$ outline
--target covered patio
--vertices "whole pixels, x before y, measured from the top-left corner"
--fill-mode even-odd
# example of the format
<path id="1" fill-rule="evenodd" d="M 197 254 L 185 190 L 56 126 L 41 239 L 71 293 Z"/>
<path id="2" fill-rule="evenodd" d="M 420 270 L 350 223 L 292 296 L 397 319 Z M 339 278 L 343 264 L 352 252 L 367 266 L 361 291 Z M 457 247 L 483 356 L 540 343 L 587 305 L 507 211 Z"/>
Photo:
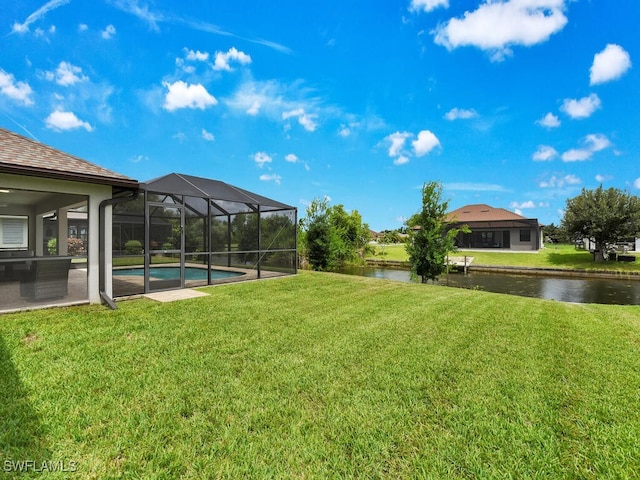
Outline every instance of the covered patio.
<path id="1" fill-rule="evenodd" d="M 49 306 L 100 302 L 99 281 L 99 209 L 101 203 L 124 191 L 137 191 L 137 181 L 4 129 L 0 129 L 0 312 Z"/>

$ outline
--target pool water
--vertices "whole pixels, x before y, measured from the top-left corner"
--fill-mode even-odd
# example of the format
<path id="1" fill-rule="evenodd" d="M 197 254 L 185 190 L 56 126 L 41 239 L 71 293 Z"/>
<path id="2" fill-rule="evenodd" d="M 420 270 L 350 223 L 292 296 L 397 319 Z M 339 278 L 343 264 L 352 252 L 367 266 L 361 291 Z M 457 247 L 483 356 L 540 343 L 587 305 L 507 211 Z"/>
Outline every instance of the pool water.
<path id="1" fill-rule="evenodd" d="M 151 267 L 149 270 L 150 274 L 150 278 L 161 280 L 172 280 L 180 277 L 180 267 Z M 207 269 L 192 267 L 185 267 L 185 280 L 207 280 Z M 138 267 L 134 268 L 130 268 L 113 270 L 113 276 L 144 276 L 144 268 Z M 243 273 L 230 271 L 211 269 L 211 280 L 229 278 L 243 275 Z"/>

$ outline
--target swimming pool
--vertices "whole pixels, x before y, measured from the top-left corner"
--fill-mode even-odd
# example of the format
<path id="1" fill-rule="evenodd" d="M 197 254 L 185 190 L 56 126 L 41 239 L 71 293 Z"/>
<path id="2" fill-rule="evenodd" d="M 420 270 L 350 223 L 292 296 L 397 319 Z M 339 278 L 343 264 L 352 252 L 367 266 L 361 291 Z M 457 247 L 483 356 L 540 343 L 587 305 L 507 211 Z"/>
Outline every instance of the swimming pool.
<path id="1" fill-rule="evenodd" d="M 149 270 L 150 278 L 161 280 L 170 280 L 180 278 L 180 267 L 151 267 Z M 192 267 L 185 267 L 185 280 L 207 280 L 207 269 Z M 140 267 L 117 269 L 112 271 L 114 276 L 144 276 L 144 268 Z M 211 269 L 211 280 L 230 278 L 244 275 L 244 273 L 231 271 Z"/>

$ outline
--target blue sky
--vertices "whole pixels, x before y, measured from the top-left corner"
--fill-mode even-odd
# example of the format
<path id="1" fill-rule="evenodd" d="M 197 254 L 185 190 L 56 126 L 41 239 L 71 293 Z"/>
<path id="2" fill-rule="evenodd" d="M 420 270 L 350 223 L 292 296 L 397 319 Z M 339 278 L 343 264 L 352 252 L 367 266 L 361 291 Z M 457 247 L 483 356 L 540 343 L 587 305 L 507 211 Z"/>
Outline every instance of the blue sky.
<path id="1" fill-rule="evenodd" d="M 3 1 L 0 11 L 0 126 L 145 182 L 173 171 L 218 179 L 299 207 L 301 217 L 311 199 L 325 197 L 349 210 L 357 209 L 373 230 L 396 228 L 420 208 L 420 187 L 426 181 L 440 181 L 452 209 L 473 203 L 485 203 L 558 225 L 566 199 L 601 184 L 640 193 L 640 3 L 636 0 L 374 0 L 370 1 L 332 0 L 321 2 L 237 0 L 233 2 L 118 0 Z"/>

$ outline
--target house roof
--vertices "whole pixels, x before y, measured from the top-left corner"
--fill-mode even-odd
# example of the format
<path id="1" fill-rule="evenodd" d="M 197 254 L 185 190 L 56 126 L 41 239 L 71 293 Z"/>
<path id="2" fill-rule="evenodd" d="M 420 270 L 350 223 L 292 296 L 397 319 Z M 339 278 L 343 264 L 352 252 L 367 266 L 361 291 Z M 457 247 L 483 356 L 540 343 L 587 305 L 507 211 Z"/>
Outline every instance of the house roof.
<path id="1" fill-rule="evenodd" d="M 527 218 L 502 208 L 495 208 L 485 204 L 474 204 L 472 205 L 467 205 L 452 211 L 447 214 L 447 221 L 459 223 L 480 222 L 489 222 L 518 221 L 527 220 Z"/>
<path id="2" fill-rule="evenodd" d="M 285 210 L 292 210 L 296 208 L 277 201 L 220 181 L 176 173 L 172 173 L 141 184 L 141 188 L 147 191 L 212 199 L 217 201 L 222 210 L 235 214 L 236 208 L 228 202 L 249 205 L 259 205 L 262 211 Z"/>
<path id="3" fill-rule="evenodd" d="M 138 182 L 124 175 L 109 170 L 87 161 L 25 137 L 11 131 L 0 128 L 0 173 L 7 173 L 94 183 L 130 188 L 138 186 Z"/>

